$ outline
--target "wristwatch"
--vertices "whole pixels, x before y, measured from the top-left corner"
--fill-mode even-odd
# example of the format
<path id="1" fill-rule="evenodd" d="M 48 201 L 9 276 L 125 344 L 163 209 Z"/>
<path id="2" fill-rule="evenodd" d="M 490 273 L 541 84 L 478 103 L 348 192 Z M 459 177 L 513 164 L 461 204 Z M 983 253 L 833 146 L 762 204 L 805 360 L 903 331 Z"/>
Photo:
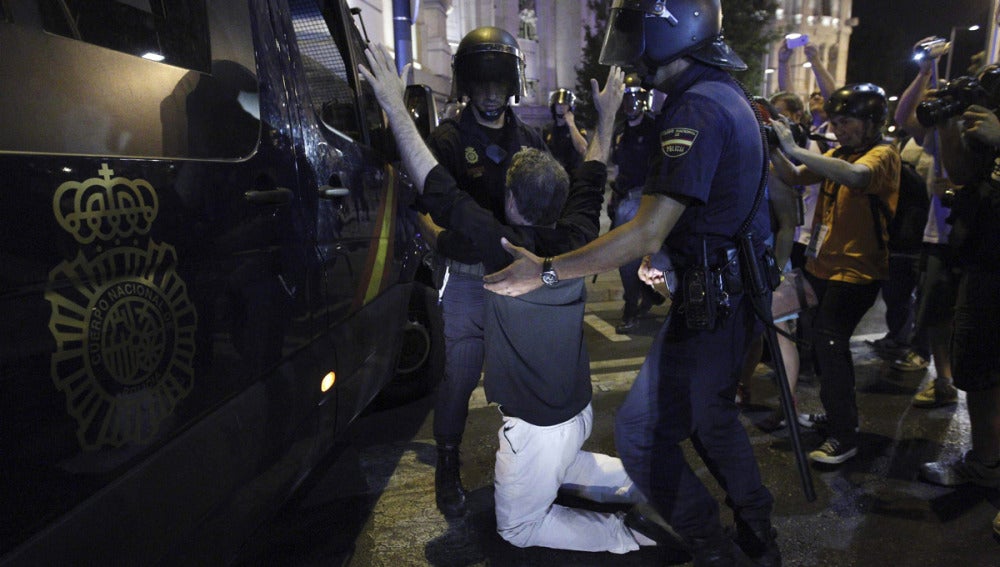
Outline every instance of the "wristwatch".
<path id="1" fill-rule="evenodd" d="M 551 257 L 543 258 L 542 271 L 540 275 L 543 284 L 549 287 L 555 287 L 559 282 L 558 275 L 552 266 L 553 258 Z"/>

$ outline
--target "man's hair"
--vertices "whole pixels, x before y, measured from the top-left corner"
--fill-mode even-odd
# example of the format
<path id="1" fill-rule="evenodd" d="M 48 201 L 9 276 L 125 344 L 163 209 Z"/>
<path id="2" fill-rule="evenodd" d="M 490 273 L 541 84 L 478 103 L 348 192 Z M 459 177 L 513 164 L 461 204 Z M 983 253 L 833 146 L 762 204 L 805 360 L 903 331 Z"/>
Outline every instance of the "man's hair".
<path id="1" fill-rule="evenodd" d="M 514 155 L 506 175 L 506 188 L 512 193 L 520 213 L 529 224 L 540 226 L 547 226 L 557 222 L 567 197 L 570 183 L 568 174 L 560 163 L 548 152 L 534 148 L 524 148 Z"/>
<path id="2" fill-rule="evenodd" d="M 785 106 L 791 112 L 803 112 L 805 109 L 803 101 L 797 94 L 786 91 L 781 91 L 772 95 L 769 100 L 772 104 L 776 104 L 780 101 L 784 102 Z"/>

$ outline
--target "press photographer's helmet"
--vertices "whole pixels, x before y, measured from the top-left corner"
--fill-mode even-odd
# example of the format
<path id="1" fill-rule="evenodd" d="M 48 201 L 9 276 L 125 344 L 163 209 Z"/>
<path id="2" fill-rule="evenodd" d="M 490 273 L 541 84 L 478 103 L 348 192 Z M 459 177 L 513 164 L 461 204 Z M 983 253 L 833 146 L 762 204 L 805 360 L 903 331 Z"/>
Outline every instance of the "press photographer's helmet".
<path id="1" fill-rule="evenodd" d="M 549 106 L 553 119 L 557 118 L 556 109 L 556 105 L 560 104 L 567 105 L 569 112 L 575 112 L 576 102 L 576 96 L 574 92 L 563 87 L 552 92 L 549 97 Z"/>
<path id="2" fill-rule="evenodd" d="M 824 110 L 831 118 L 835 115 L 844 115 L 864 120 L 871 120 L 875 126 L 881 127 L 887 118 L 888 106 L 886 96 L 883 88 L 871 83 L 859 83 L 844 86 L 832 93 L 824 105 Z"/>
<path id="3" fill-rule="evenodd" d="M 726 70 L 744 70 L 748 67 L 723 40 L 721 0 L 614 0 L 600 57 L 600 64 L 646 68 L 650 74 L 658 67 L 665 65 L 683 56 L 688 56 L 707 64 Z"/>
<path id="4" fill-rule="evenodd" d="M 524 76 L 525 64 L 524 57 L 514 36 L 502 29 L 494 27 L 479 27 L 466 34 L 460 42 L 452 61 L 453 78 L 452 97 L 456 99 L 462 96 L 471 96 L 471 85 L 478 83 L 496 82 L 503 84 L 508 97 L 513 96 L 517 102 L 524 95 L 526 82 Z"/>
<path id="5" fill-rule="evenodd" d="M 624 79 L 625 90 L 621 105 L 624 112 L 628 120 L 632 120 L 651 109 L 651 93 L 641 86 L 641 79 L 637 73 L 629 73 Z"/>

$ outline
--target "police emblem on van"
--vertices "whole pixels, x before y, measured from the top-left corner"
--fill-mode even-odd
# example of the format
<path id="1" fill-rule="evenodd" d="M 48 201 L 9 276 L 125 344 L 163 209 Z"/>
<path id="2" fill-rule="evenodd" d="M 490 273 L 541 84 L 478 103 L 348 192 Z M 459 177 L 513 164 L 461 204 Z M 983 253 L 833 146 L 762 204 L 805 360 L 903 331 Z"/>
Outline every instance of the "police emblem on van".
<path id="1" fill-rule="evenodd" d="M 154 439 L 161 423 L 192 390 L 194 382 L 193 366 L 197 312 L 178 273 L 175 247 L 154 241 L 147 236 L 159 211 L 156 191 L 146 180 L 119 177 L 104 163 L 96 178 L 65 182 L 56 189 L 52 205 L 58 223 L 81 245 L 74 259 L 63 262 L 49 272 L 49 286 L 45 296 L 52 308 L 49 326 L 57 347 L 51 358 L 51 376 L 57 389 L 66 395 L 68 412 L 78 421 L 77 438 L 86 450 L 131 443 L 146 444 Z"/>
<path id="2" fill-rule="evenodd" d="M 660 132 L 660 138 L 661 148 L 664 155 L 671 158 L 680 157 L 688 153 L 699 133 L 697 130 L 686 128 L 671 128 Z"/>

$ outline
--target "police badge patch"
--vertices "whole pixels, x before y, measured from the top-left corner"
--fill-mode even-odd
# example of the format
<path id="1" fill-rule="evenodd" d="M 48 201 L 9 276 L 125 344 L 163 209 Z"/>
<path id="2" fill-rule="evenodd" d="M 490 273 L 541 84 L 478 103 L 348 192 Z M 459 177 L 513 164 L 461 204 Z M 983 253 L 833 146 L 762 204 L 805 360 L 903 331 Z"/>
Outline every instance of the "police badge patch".
<path id="1" fill-rule="evenodd" d="M 660 138 L 661 148 L 664 155 L 671 158 L 675 158 L 680 157 L 688 153 L 697 138 L 699 131 L 687 128 L 671 128 L 660 132 Z"/>
<path id="2" fill-rule="evenodd" d="M 470 146 L 465 148 L 464 157 L 468 164 L 476 164 L 479 160 L 478 154 L 473 147 Z"/>

